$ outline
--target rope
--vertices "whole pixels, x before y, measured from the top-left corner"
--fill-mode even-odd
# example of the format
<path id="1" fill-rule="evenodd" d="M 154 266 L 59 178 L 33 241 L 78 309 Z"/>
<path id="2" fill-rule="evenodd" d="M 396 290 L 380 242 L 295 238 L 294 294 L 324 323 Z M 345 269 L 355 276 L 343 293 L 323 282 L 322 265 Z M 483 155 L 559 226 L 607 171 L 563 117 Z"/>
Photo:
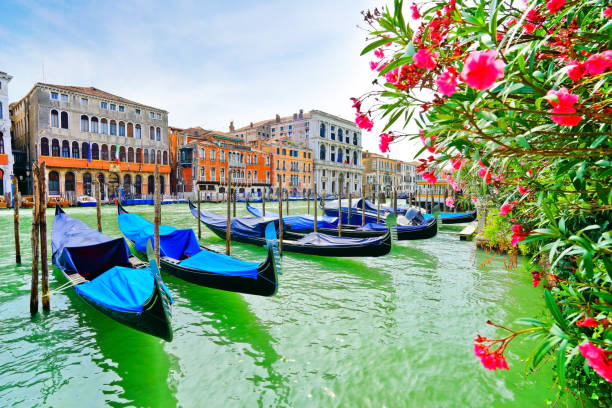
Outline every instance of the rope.
<path id="1" fill-rule="evenodd" d="M 47 295 L 43 295 L 43 297 L 49 297 L 53 294 L 60 292 L 64 290 L 82 283 L 86 282 L 86 279 L 80 276 L 79 278 L 75 279 L 71 279 L 67 282 L 48 292 Z"/>

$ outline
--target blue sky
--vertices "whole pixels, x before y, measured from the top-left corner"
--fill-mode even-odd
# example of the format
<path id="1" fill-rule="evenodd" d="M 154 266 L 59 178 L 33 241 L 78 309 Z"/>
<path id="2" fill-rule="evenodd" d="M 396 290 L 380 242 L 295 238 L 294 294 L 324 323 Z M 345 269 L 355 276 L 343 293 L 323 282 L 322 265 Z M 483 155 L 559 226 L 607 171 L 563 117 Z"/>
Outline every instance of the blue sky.
<path id="1" fill-rule="evenodd" d="M 75 1 L 61 0 L 31 1 L 1 0 L 0 7 L 3 23 L 0 27 L 0 69 L 14 76 L 9 89 L 10 101 L 18 100 L 28 92 L 35 82 L 44 80 L 49 83 L 95 87 L 143 103 L 169 110 L 169 125 L 184 127 L 200 125 L 206 128 L 227 131 L 231 119 L 237 127 L 278 114 L 289 115 L 300 110 L 320 109 L 350 119 L 354 117 L 349 98 L 367 91 L 373 78 L 366 57 L 359 57 L 365 37 L 360 11 L 381 4 L 364 0 L 316 0 L 300 2 L 278 1 L 202 1 L 190 0 L 168 1 Z M 364 137 L 364 148 L 377 151 L 378 133 L 376 128 Z M 391 156 L 405 159 L 409 147 L 405 144 L 394 146 Z"/>

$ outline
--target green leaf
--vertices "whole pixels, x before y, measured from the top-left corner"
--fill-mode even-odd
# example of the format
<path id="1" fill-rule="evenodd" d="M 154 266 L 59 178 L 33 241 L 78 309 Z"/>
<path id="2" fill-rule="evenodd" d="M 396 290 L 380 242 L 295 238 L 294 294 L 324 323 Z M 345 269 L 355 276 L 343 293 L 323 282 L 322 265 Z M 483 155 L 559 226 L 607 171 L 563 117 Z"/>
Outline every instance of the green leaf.
<path id="1" fill-rule="evenodd" d="M 390 41 L 388 38 L 384 38 L 374 41 L 366 46 L 362 51 L 360 55 L 363 55 L 381 46 L 382 46 Z"/>
<path id="2" fill-rule="evenodd" d="M 531 149 L 531 147 L 529 143 L 527 141 L 525 137 L 521 135 L 522 136 L 517 136 L 515 139 L 518 144 L 522 147 L 526 149 Z"/>
<path id="3" fill-rule="evenodd" d="M 560 310 L 551 293 L 546 288 L 544 291 L 545 302 L 552 315 L 555 320 L 563 330 L 567 330 L 567 323 L 563 317 Z"/>
<path id="4" fill-rule="evenodd" d="M 563 387 L 565 384 L 565 376 L 566 356 L 567 340 L 563 340 L 561 344 L 557 353 L 557 372 L 559 384 Z"/>

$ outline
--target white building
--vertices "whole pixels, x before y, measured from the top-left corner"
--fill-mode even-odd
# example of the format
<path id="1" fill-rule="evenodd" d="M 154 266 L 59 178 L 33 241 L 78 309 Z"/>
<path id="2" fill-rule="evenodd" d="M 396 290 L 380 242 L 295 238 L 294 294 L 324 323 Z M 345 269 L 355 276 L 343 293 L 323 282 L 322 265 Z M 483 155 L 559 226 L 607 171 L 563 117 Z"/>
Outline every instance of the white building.
<path id="1" fill-rule="evenodd" d="M 9 202 L 12 197 L 11 181 L 13 176 L 13 158 L 11 144 L 11 121 L 9 115 L 8 85 L 13 77 L 4 72 L 0 71 L 0 196 L 5 196 Z"/>

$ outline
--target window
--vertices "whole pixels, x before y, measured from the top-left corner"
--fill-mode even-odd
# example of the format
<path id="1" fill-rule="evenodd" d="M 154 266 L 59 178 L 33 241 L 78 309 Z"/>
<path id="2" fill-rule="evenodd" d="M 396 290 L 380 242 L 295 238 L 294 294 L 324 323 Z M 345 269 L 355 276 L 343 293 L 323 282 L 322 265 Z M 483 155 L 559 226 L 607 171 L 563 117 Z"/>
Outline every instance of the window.
<path id="1" fill-rule="evenodd" d="M 132 123 L 128 123 L 127 126 L 127 137 L 133 138 L 134 136 L 134 128 Z"/>
<path id="2" fill-rule="evenodd" d="M 150 140 L 155 140 L 155 129 L 152 125 L 150 128 L 149 135 Z"/>
<path id="3" fill-rule="evenodd" d="M 156 116 L 157 119 L 161 120 L 161 114 L 159 113 L 157 113 Z"/>
<path id="4" fill-rule="evenodd" d="M 53 139 L 52 142 L 52 150 L 51 148 L 52 156 L 55 157 L 60 157 L 60 147 L 59 142 L 57 139 Z"/>
<path id="5" fill-rule="evenodd" d="M 353 135 L 353 145 L 357 146 L 358 144 L 358 137 L 356 132 L 354 132 Z"/>
<path id="6" fill-rule="evenodd" d="M 280 128 L 280 131 L 283 131 L 284 129 L 284 128 L 282 125 Z"/>
<path id="7" fill-rule="evenodd" d="M 121 121 L 119 123 L 119 136 L 123 136 L 124 137 L 126 136 L 126 132 L 125 123 Z"/>
<path id="8" fill-rule="evenodd" d="M 88 105 L 88 99 L 86 98 L 81 98 L 80 101 L 81 105 L 86 106 Z"/>
<path id="9" fill-rule="evenodd" d="M 114 161 L 117 153 L 116 145 L 112 145 L 110 151 L 110 161 Z"/>
<path id="10" fill-rule="evenodd" d="M 135 159 L 136 163 L 141 163 L 142 155 L 142 150 L 141 148 L 137 148 L 136 151 L 136 155 Z"/>
<path id="11" fill-rule="evenodd" d="M 225 153 L 222 149 L 220 152 L 220 161 L 223 162 L 225 161 Z"/>
<path id="12" fill-rule="evenodd" d="M 60 118 L 61 128 L 66 129 L 70 128 L 69 127 L 68 120 L 68 113 L 64 111 L 62 111 L 60 115 Z"/>
<path id="13" fill-rule="evenodd" d="M 96 133 L 98 133 L 99 129 L 98 124 L 98 118 L 96 117 L 92 117 L 91 120 L 91 132 Z"/>
<path id="14" fill-rule="evenodd" d="M 84 132 L 89 132 L 89 120 L 88 116 L 84 115 L 81 115 L 81 121 L 80 130 Z"/>
<path id="15" fill-rule="evenodd" d="M 54 100 L 58 100 L 59 98 L 59 94 L 56 92 L 51 92 L 50 95 L 51 99 Z"/>
<path id="16" fill-rule="evenodd" d="M 286 149 L 282 149 L 282 155 L 285 156 L 286 154 Z"/>
<path id="17" fill-rule="evenodd" d="M 216 161 L 216 151 L 212 150 L 211 149 L 210 155 L 211 159 L 210 160 L 212 161 Z"/>
<path id="18" fill-rule="evenodd" d="M 103 109 L 107 109 L 108 107 L 107 102 L 100 102 L 100 108 Z"/>
<path id="19" fill-rule="evenodd" d="M 155 150 L 151 149 L 150 152 L 150 162 L 151 164 L 155 164 L 156 163 Z M 159 160 L 156 162 L 159 163 Z"/>
<path id="20" fill-rule="evenodd" d="M 155 118 L 155 113 L 154 112 L 150 112 L 150 118 L 153 119 Z"/>
<path id="21" fill-rule="evenodd" d="M 339 128 L 338 131 L 338 139 L 339 141 L 343 141 L 343 130 Z"/>
<path id="22" fill-rule="evenodd" d="M 117 135 L 117 125 L 115 120 L 111 120 L 109 130 L 110 128 L 109 134 L 112 135 Z"/>
<path id="23" fill-rule="evenodd" d="M 40 142 L 41 156 L 49 156 L 49 148 L 48 139 L 43 137 Z"/>
<path id="24" fill-rule="evenodd" d="M 59 128 L 59 115 L 57 110 L 51 110 L 51 117 L 50 126 L 53 127 Z"/>
<path id="25" fill-rule="evenodd" d="M 276 170 L 280 170 L 280 162 L 281 161 L 277 160 L 276 165 Z"/>
<path id="26" fill-rule="evenodd" d="M 121 112 L 125 112 L 125 107 L 120 105 L 118 108 L 118 111 Z"/>
<path id="27" fill-rule="evenodd" d="M 205 160 L 205 150 L 204 148 L 200 148 L 199 151 L 199 159 L 201 160 Z"/>
<path id="28" fill-rule="evenodd" d="M 79 147 L 78 142 L 74 141 L 76 142 L 72 142 L 72 158 L 79 158 Z"/>
<path id="29" fill-rule="evenodd" d="M 156 141 L 161 141 L 161 130 L 158 126 L 156 129 L 155 138 L 156 136 Z"/>
<path id="30" fill-rule="evenodd" d="M 326 160 L 326 152 L 325 145 L 321 145 L 320 148 L 320 160 Z"/>
<path id="31" fill-rule="evenodd" d="M 164 151 L 162 156 L 163 156 L 162 164 L 164 165 L 168 165 L 168 152 L 166 151 Z"/>
<path id="32" fill-rule="evenodd" d="M 57 195 L 60 193 L 59 190 L 59 173 L 55 171 L 51 171 L 48 176 L 49 177 L 48 186 L 49 194 L 52 195 Z"/>
<path id="33" fill-rule="evenodd" d="M 107 119 L 103 118 L 100 121 L 100 133 L 103 134 L 108 134 L 108 124 Z"/>
<path id="34" fill-rule="evenodd" d="M 141 114 L 141 110 L 139 109 L 135 109 L 135 113 L 136 115 L 140 115 Z"/>
<path id="35" fill-rule="evenodd" d="M 110 104 L 110 110 L 115 111 L 116 109 L 116 104 Z"/>
<path id="36" fill-rule="evenodd" d="M 110 160 L 109 159 L 109 155 L 108 146 L 105 144 L 103 144 L 101 150 L 101 160 L 106 161 Z"/>
<path id="37" fill-rule="evenodd" d="M 288 128 L 290 131 L 292 129 L 292 125 L 289 125 Z"/>
<path id="38" fill-rule="evenodd" d="M 149 160 L 148 149 L 144 149 L 143 154 L 143 163 L 148 163 Z"/>
<path id="39" fill-rule="evenodd" d="M 84 194 L 90 196 L 92 195 L 91 181 L 91 174 L 89 173 L 84 173 L 83 176 L 83 184 Z"/>
<path id="40" fill-rule="evenodd" d="M 100 159 L 99 154 L 99 149 L 98 144 L 94 143 L 91 146 L 91 152 L 92 160 L 98 160 Z"/>
<path id="41" fill-rule="evenodd" d="M 73 172 L 67 172 L 65 175 L 65 186 L 64 190 L 67 192 L 74 192 L 75 190 L 75 176 Z"/>
<path id="42" fill-rule="evenodd" d="M 220 177 L 223 179 L 225 176 L 225 170 L 226 169 L 222 168 L 220 170 Z"/>
<path id="43" fill-rule="evenodd" d="M 61 94 L 61 102 L 66 102 L 67 104 L 68 100 L 68 95 L 64 94 Z"/>
<path id="44" fill-rule="evenodd" d="M 356 165 L 358 164 L 357 159 L 358 155 L 357 157 L 357 152 L 355 152 L 357 151 L 353 152 L 353 164 Z"/>
<path id="45" fill-rule="evenodd" d="M 140 125 L 138 124 L 136 125 L 135 126 L 135 130 L 134 137 L 137 139 L 141 139 L 142 135 L 141 129 L 142 130 Z"/>
<path id="46" fill-rule="evenodd" d="M 126 161 L 126 150 L 124 146 L 121 146 L 119 149 L 119 161 L 124 162 Z"/>
<path id="47" fill-rule="evenodd" d="M 89 157 L 89 145 L 87 142 L 83 142 L 81 146 L 81 157 L 84 159 L 88 159 Z"/>
<path id="48" fill-rule="evenodd" d="M 320 126 L 320 137 L 325 137 L 325 133 L 326 129 L 325 128 L 325 124 L 322 123 Z"/>
<path id="49" fill-rule="evenodd" d="M 206 178 L 205 171 L 205 167 L 203 166 L 201 167 L 200 168 L 200 178 L 201 180 L 205 180 Z"/>

